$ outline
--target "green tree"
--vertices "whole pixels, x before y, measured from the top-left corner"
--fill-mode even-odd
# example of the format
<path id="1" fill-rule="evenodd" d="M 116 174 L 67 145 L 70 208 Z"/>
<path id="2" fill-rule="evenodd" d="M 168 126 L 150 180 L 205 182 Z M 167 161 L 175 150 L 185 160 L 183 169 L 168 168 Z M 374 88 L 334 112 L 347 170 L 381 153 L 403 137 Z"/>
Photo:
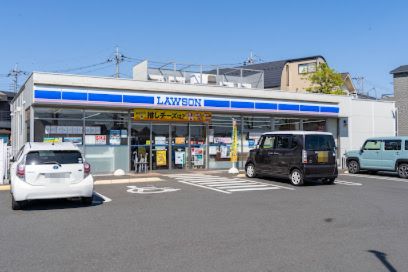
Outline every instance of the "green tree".
<path id="1" fill-rule="evenodd" d="M 312 73 L 307 76 L 307 79 L 312 83 L 311 87 L 305 89 L 310 92 L 317 93 L 330 94 L 341 95 L 345 93 L 341 88 L 344 83 L 341 74 L 336 72 L 332 69 L 325 63 L 320 63 L 317 67 L 316 72 Z"/>

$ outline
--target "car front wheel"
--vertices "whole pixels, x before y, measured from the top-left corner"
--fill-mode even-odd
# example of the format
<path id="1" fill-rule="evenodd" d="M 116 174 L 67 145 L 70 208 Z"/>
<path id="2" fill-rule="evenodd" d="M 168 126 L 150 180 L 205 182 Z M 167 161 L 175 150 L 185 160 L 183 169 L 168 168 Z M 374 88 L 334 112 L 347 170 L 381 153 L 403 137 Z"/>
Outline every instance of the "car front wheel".
<path id="1" fill-rule="evenodd" d="M 407 163 L 403 163 L 398 166 L 398 174 L 400 178 L 408 178 L 408 165 Z"/>
<path id="2" fill-rule="evenodd" d="M 348 169 L 349 173 L 353 174 L 357 174 L 360 170 L 360 168 L 359 164 L 356 160 L 352 160 L 350 161 L 349 161 L 348 165 Z"/>
<path id="3" fill-rule="evenodd" d="M 255 165 L 251 163 L 249 163 L 246 167 L 246 176 L 250 178 L 252 178 L 256 177 L 256 174 Z"/>
<path id="4" fill-rule="evenodd" d="M 292 185 L 296 186 L 300 186 L 304 184 L 303 173 L 298 169 L 293 169 L 290 175 L 290 181 Z"/>

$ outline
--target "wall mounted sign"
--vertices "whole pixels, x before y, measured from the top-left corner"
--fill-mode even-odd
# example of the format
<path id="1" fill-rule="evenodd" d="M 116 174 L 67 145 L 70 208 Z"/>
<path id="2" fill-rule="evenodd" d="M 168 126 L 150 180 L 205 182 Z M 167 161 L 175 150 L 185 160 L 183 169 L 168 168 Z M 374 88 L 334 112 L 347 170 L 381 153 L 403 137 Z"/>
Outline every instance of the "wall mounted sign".
<path id="1" fill-rule="evenodd" d="M 79 134 L 83 134 L 83 127 L 81 126 L 60 126 L 46 125 L 44 129 L 44 133 L 47 134 L 75 134 L 73 135 Z M 85 129 L 86 134 L 100 134 L 101 132 L 101 127 L 97 126 L 87 126 Z"/>
<path id="2" fill-rule="evenodd" d="M 167 110 L 156 110 L 154 109 L 150 110 L 146 109 L 144 110 L 138 109 L 134 109 L 134 121 L 161 121 L 184 122 L 209 122 L 211 119 L 211 112 L 189 111 Z"/>
<path id="3" fill-rule="evenodd" d="M 104 105 L 127 108 L 140 108 L 173 109 L 177 110 L 181 109 L 221 111 L 236 111 L 248 113 L 257 112 L 262 112 L 271 113 L 278 112 L 284 114 L 321 115 L 335 116 L 339 114 L 340 108 L 338 104 L 334 103 L 300 101 L 295 99 L 289 101 L 274 99 L 257 99 L 244 97 L 232 99 L 228 97 L 210 96 L 203 96 L 198 94 L 182 95 L 148 92 L 137 92 L 121 90 L 119 91 L 88 89 L 62 89 L 58 87 L 42 86 L 35 85 L 33 92 L 33 103 L 60 105 L 88 105 L 92 106 L 96 105 L 100 106 Z"/>

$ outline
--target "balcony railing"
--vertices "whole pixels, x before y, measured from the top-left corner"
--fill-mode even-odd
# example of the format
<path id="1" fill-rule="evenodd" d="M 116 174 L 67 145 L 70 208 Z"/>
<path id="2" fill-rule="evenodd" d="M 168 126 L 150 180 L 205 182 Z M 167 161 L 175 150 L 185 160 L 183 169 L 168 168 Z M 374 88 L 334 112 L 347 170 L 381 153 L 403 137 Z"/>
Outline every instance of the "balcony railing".
<path id="1" fill-rule="evenodd" d="M 264 89 L 264 72 L 260 70 L 247 69 L 242 67 L 211 66 L 207 65 L 197 65 L 172 63 L 161 63 L 144 61 L 134 67 L 134 72 L 143 72 L 147 71 L 147 80 L 152 81 L 199 85 L 209 85 L 230 87 L 251 89 L 252 88 Z"/>

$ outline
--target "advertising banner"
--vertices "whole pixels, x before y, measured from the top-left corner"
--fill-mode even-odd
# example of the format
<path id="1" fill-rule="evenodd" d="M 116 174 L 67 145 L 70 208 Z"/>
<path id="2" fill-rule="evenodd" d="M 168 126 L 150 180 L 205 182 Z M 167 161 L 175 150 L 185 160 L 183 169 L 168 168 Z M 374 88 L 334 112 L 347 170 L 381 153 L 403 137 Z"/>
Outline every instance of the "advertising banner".
<path id="1" fill-rule="evenodd" d="M 185 152 L 183 151 L 176 151 L 175 154 L 175 164 L 180 165 L 184 165 L 185 163 Z"/>
<path id="2" fill-rule="evenodd" d="M 120 145 L 121 141 L 121 131 L 119 130 L 110 130 L 109 141 L 110 144 L 113 145 Z"/>
<path id="3" fill-rule="evenodd" d="M 156 153 L 156 162 L 157 166 L 163 166 L 167 165 L 167 151 L 165 150 L 157 150 Z"/>
<path id="4" fill-rule="evenodd" d="M 152 109 L 147 110 L 143 109 L 134 109 L 134 121 L 162 121 L 185 122 L 209 122 L 211 119 L 211 112 L 191 111 L 167 110 L 156 110 Z"/>
<path id="5" fill-rule="evenodd" d="M 232 137 L 231 149 L 230 154 L 231 158 L 231 162 L 235 163 L 236 162 L 238 161 L 237 155 L 238 147 L 237 127 L 237 123 L 235 119 L 233 119 Z"/>

